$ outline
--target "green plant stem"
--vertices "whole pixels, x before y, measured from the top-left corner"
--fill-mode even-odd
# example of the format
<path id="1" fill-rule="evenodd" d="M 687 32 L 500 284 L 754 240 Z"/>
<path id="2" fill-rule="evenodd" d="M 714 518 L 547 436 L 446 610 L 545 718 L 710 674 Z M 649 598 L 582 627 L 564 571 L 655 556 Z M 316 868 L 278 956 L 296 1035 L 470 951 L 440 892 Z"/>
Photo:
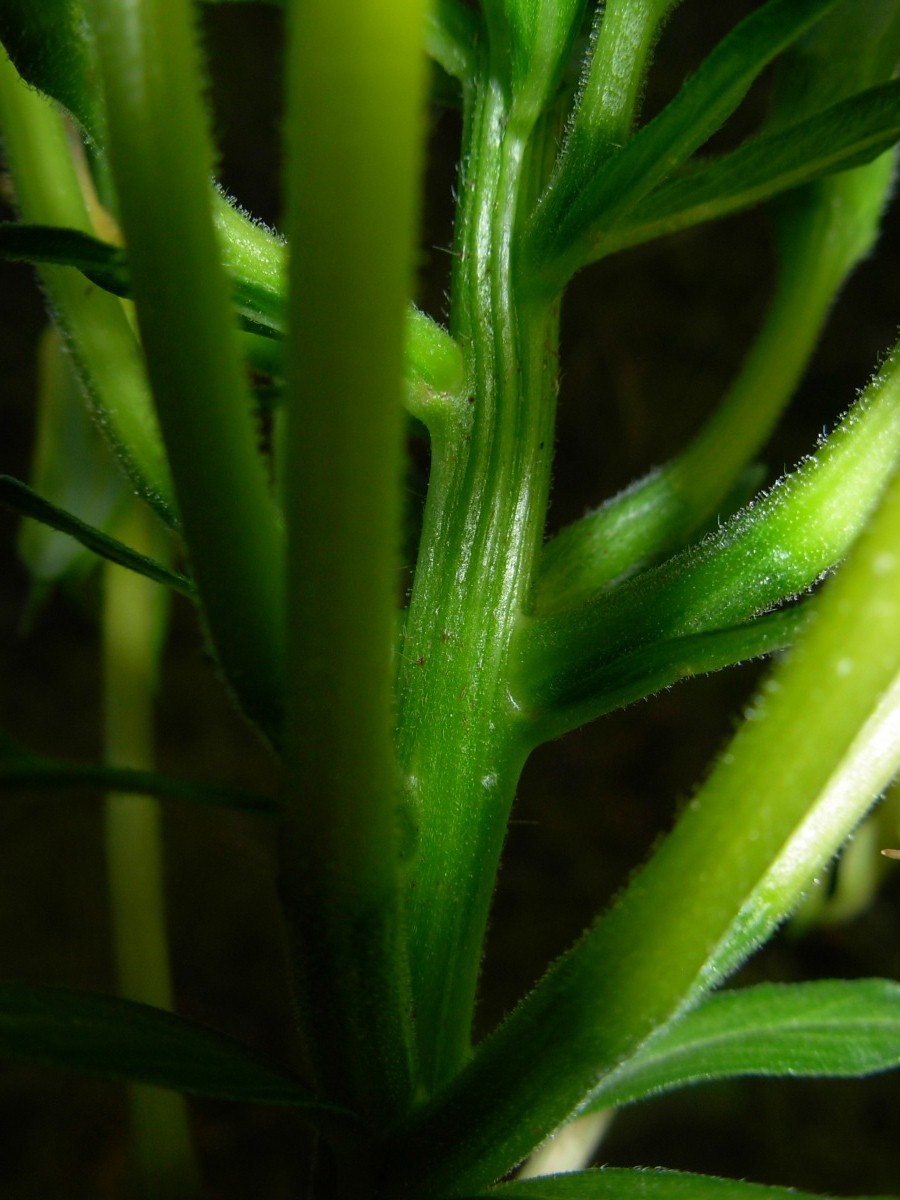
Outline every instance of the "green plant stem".
<path id="1" fill-rule="evenodd" d="M 839 574 L 822 593 L 815 618 L 792 654 L 773 672 L 733 742 L 660 849 L 632 881 L 609 913 L 567 954 L 479 1051 L 471 1064 L 394 1149 L 399 1168 L 393 1197 L 420 1197 L 424 1177 L 438 1195 L 442 1186 L 472 1193 L 502 1175 L 579 1106 L 600 1079 L 701 994 L 710 957 L 845 758 L 900 671 L 900 473 L 895 473 L 868 525 Z M 851 791 L 846 801 L 860 818 L 873 797 Z M 821 862 L 817 848 L 804 865 L 811 874 Z"/>
<path id="2" fill-rule="evenodd" d="M 493 882 L 523 755 L 507 685 L 509 647 L 519 616 L 528 604 L 531 579 L 542 536 L 549 484 L 556 377 L 557 309 L 520 302 L 524 289 L 519 263 L 512 256 L 521 213 L 540 186 L 548 130 L 539 130 L 529 146 L 528 130 L 511 121 L 503 88 L 481 73 L 464 133 L 461 209 L 457 219 L 451 331 L 465 349 L 472 400 L 448 433 L 433 446 L 431 475 L 415 577 L 398 666 L 398 753 L 418 837 L 409 870 L 408 904 L 415 1004 L 423 1083 L 431 1091 L 452 1075 L 468 1055 L 477 978 Z"/>
<path id="3" fill-rule="evenodd" d="M 412 282 L 425 80 L 421 0 L 395 0 L 379 5 L 293 4 L 291 11 L 288 75 L 286 207 L 290 262 L 290 327 L 283 481 L 289 544 L 286 750 L 289 787 L 282 833 L 282 888 L 300 1017 L 309 1056 L 323 1093 L 360 1110 L 371 1124 L 382 1125 L 408 1106 L 415 1083 L 414 1040 L 401 897 L 401 859 L 409 823 L 393 752 L 393 652 L 398 601 L 404 337 Z"/>
<path id="4" fill-rule="evenodd" d="M 146 382 L 139 346 L 119 299 L 86 282 L 78 270 L 44 265 L 38 271 L 53 314 L 65 337 L 98 422 L 139 494 L 150 503 L 170 525 L 177 524 L 177 511 L 167 462 Z M 72 144 L 61 115 L 51 101 L 24 83 L 0 48 L 0 118 L 5 160 L 13 179 L 18 210 L 26 222 L 64 227 L 95 235 L 73 158 Z"/>
<path id="5" fill-rule="evenodd" d="M 611 662 L 641 646 L 741 623 L 807 588 L 839 561 L 866 520 L 900 454 L 900 351 L 897 347 L 857 403 L 816 454 L 706 540 L 585 603 L 551 617 L 523 624 L 514 686 L 523 708 L 545 709 L 588 701 L 596 680 Z"/>
<path id="6" fill-rule="evenodd" d="M 647 66 L 662 24 L 680 0 L 610 0 L 595 17 L 597 44 L 586 76 L 576 112 L 559 164 L 560 172 L 580 173 L 582 182 L 607 154 L 620 148 L 631 135 L 636 111 L 641 98 Z M 569 186 L 577 188 L 574 179 Z"/>
<path id="7" fill-rule="evenodd" d="M 173 1006 L 165 916 L 162 835 L 158 802 L 150 796 L 113 792 L 106 799 L 105 838 L 109 891 L 119 992 L 122 997 L 171 1010 Z M 106 760 L 112 767 L 151 771 L 153 766 L 153 708 L 166 597 L 152 582 L 111 564 L 104 569 L 103 645 L 104 655 L 104 723 Z M 141 1196 L 149 1200 L 164 1200 L 198 1194 L 199 1186 L 184 1097 L 167 1090 L 132 1083 L 129 1092 L 135 1151 L 135 1164 Z M 153 541 L 148 514 L 132 505 L 127 536 L 149 549 Z"/>
<path id="8" fill-rule="evenodd" d="M 269 491 L 241 362 L 227 282 L 220 262 L 209 183 L 213 159 L 200 92 L 200 77 L 189 0 L 91 0 L 88 9 L 93 16 L 109 119 L 109 153 L 128 250 L 132 284 L 147 365 L 174 479 L 191 561 L 208 630 L 225 674 L 243 708 L 274 741 L 280 739 L 284 668 L 283 539 Z"/>
<path id="9" fill-rule="evenodd" d="M 722 402 L 688 446 L 674 460 L 582 520 L 565 529 L 545 547 L 536 601 L 539 610 L 563 609 L 586 599 L 627 571 L 677 547 L 711 515 L 764 444 L 796 386 L 820 336 L 833 299 L 848 273 L 872 246 L 893 175 L 893 155 L 887 155 L 868 166 L 819 183 L 782 203 L 778 218 L 780 238 L 780 263 L 775 292 L 759 333 L 739 373 Z"/>

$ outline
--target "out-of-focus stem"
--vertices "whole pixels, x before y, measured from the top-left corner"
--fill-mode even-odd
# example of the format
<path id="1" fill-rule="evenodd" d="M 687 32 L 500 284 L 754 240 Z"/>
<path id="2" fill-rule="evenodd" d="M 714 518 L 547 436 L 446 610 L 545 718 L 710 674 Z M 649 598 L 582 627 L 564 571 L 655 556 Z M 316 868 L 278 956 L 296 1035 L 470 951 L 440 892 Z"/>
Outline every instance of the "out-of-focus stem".
<path id="1" fill-rule="evenodd" d="M 162 833 L 158 800 L 149 796 L 114 792 L 106 796 L 105 837 L 111 917 L 119 991 L 123 997 L 167 1009 L 173 1006 L 165 916 Z M 153 768 L 153 711 L 159 652 L 166 615 L 166 593 L 159 585 L 114 564 L 104 566 L 103 651 L 105 754 L 110 766 L 149 770 Z M 184 1100 L 178 1093 L 134 1083 L 128 1087 L 134 1140 L 135 1169 L 141 1196 L 149 1200 L 170 1200 L 199 1194 L 197 1171 Z M 148 511 L 132 504 L 127 517 L 125 535 L 135 544 L 157 553 Z"/>

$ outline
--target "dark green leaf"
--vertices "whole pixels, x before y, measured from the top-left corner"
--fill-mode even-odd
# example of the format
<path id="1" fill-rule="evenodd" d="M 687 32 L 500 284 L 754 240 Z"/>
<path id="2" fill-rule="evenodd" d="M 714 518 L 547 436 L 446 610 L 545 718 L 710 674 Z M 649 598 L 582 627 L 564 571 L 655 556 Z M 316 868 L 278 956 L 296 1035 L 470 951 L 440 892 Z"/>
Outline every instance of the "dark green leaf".
<path id="1" fill-rule="evenodd" d="M 20 481 L 5 475 L 0 475 L 0 505 L 23 516 L 32 518 L 69 535 L 99 555 L 188 596 L 194 596 L 194 586 L 188 578 L 133 550 L 123 543 L 51 504 Z"/>
<path id="2" fill-rule="evenodd" d="M 108 291 L 120 296 L 129 296 L 129 287 L 125 251 L 74 229 L 11 222 L 5 222 L 0 225 L 0 258 L 12 261 L 22 261 L 75 267 L 94 283 Z"/>
<path id="3" fill-rule="evenodd" d="M 599 661 L 593 672 L 587 663 L 582 664 L 576 687 L 556 700 L 548 712 L 536 712 L 532 717 L 535 738 L 542 742 L 554 739 L 599 717 L 652 695 L 685 679 L 713 672 L 774 653 L 790 646 L 809 617 L 805 606 L 797 605 L 789 609 L 765 615 L 742 625 L 650 644 L 612 661 Z"/>
<path id="4" fill-rule="evenodd" d="M 573 195 L 568 194 L 565 174 L 551 190 L 537 211 L 533 242 L 536 262 L 560 259 L 549 271 L 560 282 L 591 257 L 583 242 L 622 219 L 651 191 L 706 142 L 737 108 L 755 79 L 768 64 L 832 9 L 838 0 L 772 0 L 749 15 L 713 51 L 665 109 L 630 140 L 623 149 L 606 160 L 587 185 Z"/>
<path id="5" fill-rule="evenodd" d="M 683 175 L 664 184 L 637 206 L 620 225 L 601 231 L 594 243 L 589 257 L 593 258 L 750 207 L 778 194 L 834 172 L 843 171 L 874 159 L 900 139 L 900 80 L 868 90 L 839 103 L 809 119 L 751 141 L 728 155 L 695 167 Z"/>
<path id="6" fill-rule="evenodd" d="M 80 1071 L 110 1079 L 150 1084 L 194 1095 L 236 1101 L 312 1108 L 333 1116 L 350 1114 L 319 1099 L 298 1079 L 239 1042 L 203 1026 L 157 1008 L 117 998 L 16 982 L 0 983 L 0 1053 L 11 1058 Z"/>
<path id="7" fill-rule="evenodd" d="M 701 1175 L 663 1170 L 646 1169 L 599 1168 L 592 1170 L 512 1182 L 469 1197 L 464 1200 L 829 1200 L 823 1196 L 816 1197 L 790 1188 L 774 1187 Z M 892 1200 L 888 1197 L 858 1197 L 857 1200 Z"/>
<path id="8" fill-rule="evenodd" d="M 99 789 L 154 796 L 197 804 L 275 816 L 281 806 L 276 798 L 233 788 L 198 782 L 151 771 L 72 763 L 35 754 L 22 747 L 8 735 L 0 731 L 0 789 L 55 790 Z"/>
<path id="9" fill-rule="evenodd" d="M 94 52 L 93 43 L 80 0 L 4 0 L 0 7 L 0 39 L 17 70 L 26 81 L 58 102 L 73 115 L 88 135 L 102 144 L 103 123 L 102 108 L 96 83 L 97 73 L 93 68 Z"/>
<path id="10" fill-rule="evenodd" d="M 631 1103 L 653 1094 L 704 1081 L 743 1075 L 859 1077 L 900 1066 L 900 984 L 881 979 L 848 981 L 831 980 L 789 985 L 766 984 L 714 995 L 654 1039 L 602 1082 L 587 1111 Z"/>
<path id="11" fill-rule="evenodd" d="M 806 119 L 859 91 L 889 81 L 895 73 L 900 45 L 900 11 L 895 0 L 843 0 L 834 10 L 791 48 L 779 63 L 766 128 L 771 129 Z"/>

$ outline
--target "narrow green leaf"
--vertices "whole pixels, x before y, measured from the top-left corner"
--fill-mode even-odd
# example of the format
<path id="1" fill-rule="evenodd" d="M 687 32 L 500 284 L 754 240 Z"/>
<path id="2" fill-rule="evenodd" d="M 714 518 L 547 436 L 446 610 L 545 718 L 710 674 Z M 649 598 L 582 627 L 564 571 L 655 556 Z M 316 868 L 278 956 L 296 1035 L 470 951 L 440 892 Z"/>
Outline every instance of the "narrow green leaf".
<path id="1" fill-rule="evenodd" d="M 753 140 L 728 155 L 699 165 L 655 190 L 629 214 L 624 222 L 599 231 L 591 246 L 591 259 L 754 206 L 783 192 L 829 174 L 853 168 L 876 158 L 900 139 L 900 80 L 861 92 L 804 121 Z"/>
<path id="2" fill-rule="evenodd" d="M 823 866 L 833 860 L 860 822 L 871 800 L 883 793 L 900 772 L 900 672 L 884 690 L 878 702 L 802 820 L 781 847 L 760 882 L 745 901 L 735 921 L 704 967 L 703 986 L 711 989 L 733 973 L 761 944 L 770 939 L 780 924 L 794 912 Z M 838 670 L 857 670 L 857 662 L 851 657 L 840 658 Z M 890 640 L 875 650 L 877 656 L 890 654 L 892 647 Z"/>
<path id="3" fill-rule="evenodd" d="M 765 126 L 766 131 L 805 119 L 862 90 L 888 81 L 894 76 L 900 47 L 900 11 L 895 0 L 843 0 L 828 16 L 797 42 L 779 62 Z"/>
<path id="4" fill-rule="evenodd" d="M 130 295 L 125 252 L 121 248 L 113 246 L 78 230 L 13 222 L 2 222 L 0 226 L 0 258 L 12 261 L 23 261 L 76 267 L 93 282 L 108 291 L 120 296 Z"/>
<path id="5" fill-rule="evenodd" d="M 767 984 L 713 995 L 645 1045 L 637 1054 L 605 1078 L 585 1112 L 629 1103 L 676 1088 L 720 1078 L 751 1075 L 822 1077 L 860 1077 L 900 1066 L 900 984 L 888 980 L 868 979 L 851 981 L 831 980 L 789 985 Z"/>
<path id="6" fill-rule="evenodd" d="M 96 789 L 133 794 L 150 795 L 189 803 L 276 816 L 280 808 L 280 802 L 277 798 L 233 788 L 189 780 L 151 771 L 72 763 L 33 753 L 20 745 L 7 734 L 0 731 L 0 788 L 23 790 L 71 790 Z"/>
<path id="7" fill-rule="evenodd" d="M 816 1196 L 790 1188 L 769 1186 L 702 1175 L 656 1169 L 638 1168 L 604 1168 L 512 1182 L 460 1200 L 830 1200 L 824 1196 Z M 892 1200 L 883 1197 L 858 1197 L 857 1200 Z"/>
<path id="8" fill-rule="evenodd" d="M 205 1097 L 250 1103 L 283 1105 L 314 1109 L 330 1116 L 351 1117 L 347 1111 L 321 1100 L 289 1072 L 269 1062 L 245 1045 L 197 1023 L 153 1007 L 113 997 L 15 982 L 0 983 L 0 1053 L 6 1057 L 84 1072 L 110 1079 L 145 1083 Z"/>
<path id="9" fill-rule="evenodd" d="M 101 99 L 93 66 L 94 46 L 79 0 L 4 0 L 0 7 L 0 40 L 22 78 L 66 108 L 93 139 L 102 143 L 103 120 Z"/>
<path id="10" fill-rule="evenodd" d="M 808 606 L 801 604 L 786 610 L 765 615 L 741 625 L 654 643 L 597 667 L 596 671 L 581 676 L 578 688 L 544 712 L 529 713 L 534 739 L 542 744 L 603 715 L 650 696 L 687 678 L 717 671 L 788 648 L 809 619 Z"/>
<path id="11" fill-rule="evenodd" d="M 20 515 L 35 519 L 52 528 L 69 535 L 100 556 L 145 576 L 190 597 L 194 597 L 194 585 L 188 578 L 137 552 L 98 529 L 50 503 L 22 482 L 6 475 L 0 475 L 0 505 Z"/>
<path id="12" fill-rule="evenodd" d="M 619 221 L 713 135 L 736 109 L 756 78 L 769 63 L 826 14 L 839 0 L 771 0 L 742 21 L 713 51 L 665 109 L 630 140 L 621 151 L 608 158 L 590 181 L 573 195 L 565 173 L 553 183 L 535 215 L 531 244 L 534 261 L 547 263 L 546 280 L 557 287 L 592 256 L 592 245 L 601 230 Z"/>

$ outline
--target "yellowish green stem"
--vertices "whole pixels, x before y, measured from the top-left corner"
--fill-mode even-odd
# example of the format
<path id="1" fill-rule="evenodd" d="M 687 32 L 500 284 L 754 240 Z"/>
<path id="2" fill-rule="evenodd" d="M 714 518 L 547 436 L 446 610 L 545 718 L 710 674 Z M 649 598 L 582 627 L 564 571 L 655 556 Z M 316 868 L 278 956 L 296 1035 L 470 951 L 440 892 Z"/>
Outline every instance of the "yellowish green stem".
<path id="1" fill-rule="evenodd" d="M 112 925 L 119 993 L 125 998 L 167 1009 L 173 1006 L 165 912 L 163 847 L 159 801 L 146 795 L 110 793 L 106 801 L 105 840 Z M 165 591 L 150 580 L 110 563 L 104 567 L 104 599 L 103 612 L 105 757 L 110 766 L 152 771 L 154 764 L 154 708 L 159 656 L 167 609 Z M 134 1083 L 128 1088 L 134 1141 L 135 1171 L 142 1200 L 183 1200 L 199 1194 L 199 1181 L 184 1098 L 177 1093 Z M 161 553 L 149 512 L 132 504 L 124 522 L 123 536 L 149 553 Z"/>

